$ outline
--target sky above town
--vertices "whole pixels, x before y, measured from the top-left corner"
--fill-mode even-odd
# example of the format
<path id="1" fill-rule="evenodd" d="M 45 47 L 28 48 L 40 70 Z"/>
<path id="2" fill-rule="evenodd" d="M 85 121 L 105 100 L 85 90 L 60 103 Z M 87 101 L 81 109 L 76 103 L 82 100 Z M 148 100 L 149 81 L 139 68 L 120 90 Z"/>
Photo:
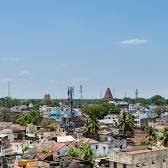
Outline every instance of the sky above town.
<path id="1" fill-rule="evenodd" d="M 149 97 L 158 94 L 168 98 L 168 79 L 167 75 L 168 69 L 168 14 L 167 10 L 168 0 L 157 1 L 137 0 L 52 0 L 48 1 L 44 0 L 31 0 L 25 1 L 21 0 L 0 1 L 0 97 L 7 96 L 7 84 L 9 80 L 11 84 L 10 95 L 17 98 L 42 98 L 44 94 L 50 93 L 52 98 L 67 98 L 67 86 L 75 86 L 75 97 L 79 98 L 79 85 L 83 84 L 83 98 L 99 98 L 103 96 L 107 87 L 111 88 L 114 96 L 120 98 L 126 96 L 135 97 L 135 89 L 138 88 L 139 92 L 139 97 Z"/>

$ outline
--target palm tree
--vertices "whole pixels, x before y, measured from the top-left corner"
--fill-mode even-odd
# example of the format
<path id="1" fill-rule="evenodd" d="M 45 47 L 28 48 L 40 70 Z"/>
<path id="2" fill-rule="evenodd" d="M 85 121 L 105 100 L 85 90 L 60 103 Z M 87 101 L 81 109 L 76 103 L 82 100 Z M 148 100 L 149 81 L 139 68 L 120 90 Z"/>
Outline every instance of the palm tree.
<path id="1" fill-rule="evenodd" d="M 123 130 L 124 134 L 125 139 L 127 137 L 127 133 L 129 132 L 133 132 L 135 124 L 134 117 L 131 113 L 128 113 L 124 112 L 122 116 L 122 118 L 120 118 L 119 122 L 119 126 L 120 130 Z"/>
<path id="2" fill-rule="evenodd" d="M 168 147 L 168 127 L 165 127 L 165 129 L 164 127 L 162 131 L 161 129 L 161 136 L 160 137 L 161 143 L 164 147 Z"/>
<path id="3" fill-rule="evenodd" d="M 84 127 L 84 132 L 86 136 L 90 138 L 97 139 L 98 137 L 99 124 L 98 120 L 94 117 L 90 118 L 89 118 L 86 123 Z"/>
<path id="4" fill-rule="evenodd" d="M 155 131 L 153 127 L 147 127 L 145 130 L 146 135 L 146 139 L 145 144 L 149 144 L 152 145 L 156 143 L 157 141 L 157 133 L 156 135 Z"/>

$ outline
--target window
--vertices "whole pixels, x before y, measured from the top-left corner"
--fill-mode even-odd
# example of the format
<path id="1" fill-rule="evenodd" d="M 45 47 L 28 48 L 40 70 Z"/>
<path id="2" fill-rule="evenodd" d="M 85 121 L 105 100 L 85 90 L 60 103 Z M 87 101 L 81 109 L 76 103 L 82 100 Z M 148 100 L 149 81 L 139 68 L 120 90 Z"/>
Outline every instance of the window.
<path id="1" fill-rule="evenodd" d="M 152 164 L 156 164 L 157 162 L 158 161 L 154 160 L 153 159 Z"/>
<path id="2" fill-rule="evenodd" d="M 138 163 L 137 162 L 136 167 L 141 167 L 141 165 L 142 164 Z"/>
<path id="3" fill-rule="evenodd" d="M 148 164 L 145 162 L 141 164 L 143 165 L 141 166 L 146 166 Z"/>
<path id="4" fill-rule="evenodd" d="M 166 159 L 163 159 L 163 162 L 166 162 Z"/>
<path id="5" fill-rule="evenodd" d="M 117 164 L 118 163 L 114 162 L 114 166 L 112 167 L 117 168 Z"/>
<path id="6" fill-rule="evenodd" d="M 125 164 L 123 164 L 123 168 L 127 168 L 127 165 Z"/>
<path id="7" fill-rule="evenodd" d="M 98 149 L 98 145 L 95 146 L 96 150 Z"/>

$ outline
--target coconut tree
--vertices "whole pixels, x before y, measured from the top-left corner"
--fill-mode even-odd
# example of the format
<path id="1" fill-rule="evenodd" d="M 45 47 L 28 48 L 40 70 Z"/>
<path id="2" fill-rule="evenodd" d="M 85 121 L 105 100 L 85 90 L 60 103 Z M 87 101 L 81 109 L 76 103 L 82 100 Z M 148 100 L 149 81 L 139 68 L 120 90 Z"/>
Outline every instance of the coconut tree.
<path id="1" fill-rule="evenodd" d="M 128 132 L 133 132 L 135 124 L 134 117 L 131 113 L 128 113 L 124 112 L 122 116 L 119 120 L 119 129 L 122 130 L 123 130 L 124 134 L 124 136 L 126 139 Z"/>
<path id="2" fill-rule="evenodd" d="M 160 137 L 161 143 L 164 147 L 168 147 L 168 127 L 165 127 L 165 129 L 164 127 L 162 131 L 161 129 L 161 133 Z"/>
<path id="3" fill-rule="evenodd" d="M 96 139 L 98 138 L 99 124 L 98 120 L 94 117 L 89 118 L 86 122 L 86 123 L 84 127 L 84 132 L 86 136 L 87 137 L 91 138 Z"/>
<path id="4" fill-rule="evenodd" d="M 153 127 L 148 127 L 145 129 L 146 137 L 145 144 L 152 145 L 156 144 L 157 140 L 157 135 Z"/>

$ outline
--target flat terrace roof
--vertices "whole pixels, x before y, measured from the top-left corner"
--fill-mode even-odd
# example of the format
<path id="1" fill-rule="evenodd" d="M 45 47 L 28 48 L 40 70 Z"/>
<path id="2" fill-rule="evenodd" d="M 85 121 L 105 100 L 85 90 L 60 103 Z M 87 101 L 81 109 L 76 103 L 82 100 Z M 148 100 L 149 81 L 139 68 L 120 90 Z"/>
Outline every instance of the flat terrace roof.
<path id="1" fill-rule="evenodd" d="M 145 153 L 157 151 L 164 150 L 168 148 L 160 147 L 153 147 L 150 149 L 146 147 L 142 147 L 144 146 L 137 148 L 128 148 L 126 152 L 127 153 L 132 155 L 135 154 Z"/>

